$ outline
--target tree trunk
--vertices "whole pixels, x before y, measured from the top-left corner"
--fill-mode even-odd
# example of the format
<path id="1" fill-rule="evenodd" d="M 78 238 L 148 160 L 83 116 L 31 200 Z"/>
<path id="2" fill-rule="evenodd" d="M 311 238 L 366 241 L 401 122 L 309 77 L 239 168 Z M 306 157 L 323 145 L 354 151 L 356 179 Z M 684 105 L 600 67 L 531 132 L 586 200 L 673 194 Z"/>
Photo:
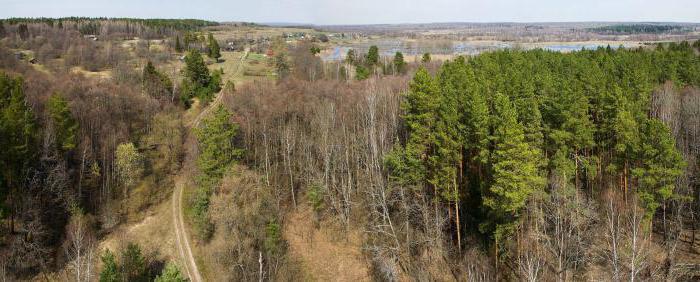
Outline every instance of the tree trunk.
<path id="1" fill-rule="evenodd" d="M 627 202 L 628 184 L 628 162 L 626 159 L 624 167 L 624 194 L 625 202 Z"/>
<path id="2" fill-rule="evenodd" d="M 454 201 L 455 209 L 456 220 L 455 223 L 456 226 L 457 238 L 458 251 L 461 255 L 461 227 L 460 220 L 459 201 L 460 203 L 459 196 L 459 190 L 456 181 L 456 179 L 453 179 L 453 184 L 455 188 L 455 203 Z"/>

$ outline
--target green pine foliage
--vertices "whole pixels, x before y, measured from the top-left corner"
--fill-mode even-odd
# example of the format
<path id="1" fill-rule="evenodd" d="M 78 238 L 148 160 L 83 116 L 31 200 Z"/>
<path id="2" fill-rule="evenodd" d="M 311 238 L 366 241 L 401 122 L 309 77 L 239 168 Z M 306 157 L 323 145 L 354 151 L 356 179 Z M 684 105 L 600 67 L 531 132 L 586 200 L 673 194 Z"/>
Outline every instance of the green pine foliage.
<path id="1" fill-rule="evenodd" d="M 174 47 L 176 52 L 182 52 L 183 50 L 183 48 L 180 39 L 179 35 L 177 35 L 175 39 L 175 47 Z"/>
<path id="2" fill-rule="evenodd" d="M 452 61 L 444 62 L 434 79 L 424 68 L 417 71 L 403 100 L 401 110 L 402 123 L 399 142 L 384 160 L 393 184 L 425 191 L 435 191 L 434 200 L 449 208 L 448 203 L 456 203 L 467 227 L 479 226 L 480 233 L 504 243 L 522 223 L 522 214 L 529 202 L 546 198 L 547 187 L 544 175 L 554 175 L 568 182 L 567 187 L 593 193 L 609 184 L 627 197 L 639 197 L 649 219 L 670 200 L 678 198 L 676 180 L 683 173 L 684 163 L 671 134 L 661 121 L 651 116 L 651 96 L 655 87 L 669 80 L 679 86 L 700 85 L 700 60 L 690 44 L 669 43 L 662 48 L 633 50 L 605 48 L 568 53 L 540 50 L 520 51 L 506 50 L 486 53 L 470 58 L 459 57 Z"/>
<path id="3" fill-rule="evenodd" d="M 195 194 L 191 207 L 192 216 L 194 220 L 199 234 L 202 239 L 208 239 L 212 234 L 213 230 L 213 226 L 209 219 L 208 213 L 211 193 L 220 180 L 242 154 L 242 150 L 234 146 L 234 139 L 238 133 L 238 125 L 230 121 L 231 113 L 221 105 L 213 112 L 213 116 L 202 121 L 202 125 L 194 131 L 199 147 L 199 156 L 197 160 L 197 165 L 201 173 L 197 180 L 199 187 Z"/>
<path id="4" fill-rule="evenodd" d="M 101 255 L 102 265 L 102 270 L 99 275 L 99 282 L 116 282 L 121 281 L 121 274 L 114 254 L 108 249 Z"/>
<path id="5" fill-rule="evenodd" d="M 235 159 L 242 155 L 242 150 L 234 147 L 234 139 L 238 132 L 238 125 L 230 121 L 231 115 L 229 111 L 224 106 L 218 106 L 211 117 L 203 120 L 201 126 L 194 131 L 198 141 L 200 152 L 197 162 L 198 166 L 204 175 L 213 179 L 221 179 L 225 171 L 234 163 Z"/>
<path id="6" fill-rule="evenodd" d="M 185 57 L 185 63 L 184 76 L 191 81 L 196 84 L 203 87 L 209 84 L 210 78 L 210 73 L 202 57 L 200 52 L 196 50 L 191 50 Z"/>
<path id="7" fill-rule="evenodd" d="M 163 270 L 162 274 L 159 276 L 155 278 L 154 282 L 185 282 L 189 280 L 185 278 L 185 277 L 180 271 L 176 264 L 172 262 L 168 262 Z"/>
<path id="8" fill-rule="evenodd" d="M 397 51 L 394 57 L 393 62 L 396 74 L 405 74 L 406 70 L 406 62 L 404 61 L 404 57 L 402 53 Z"/>
<path id="9" fill-rule="evenodd" d="M 410 84 L 409 90 L 401 106 L 403 119 L 406 130 L 406 137 L 405 144 L 397 146 L 391 154 L 386 159 L 387 164 L 393 172 L 392 179 L 400 184 L 418 188 L 425 186 L 431 177 L 429 156 L 434 152 L 436 137 L 433 130 L 436 125 L 438 117 L 437 112 L 439 105 L 439 88 L 437 82 L 424 68 L 419 68 Z"/>
<path id="10" fill-rule="evenodd" d="M 430 53 L 424 53 L 421 58 L 421 62 L 424 63 L 429 63 L 431 61 L 431 57 Z"/>
<path id="11" fill-rule="evenodd" d="M 370 77 L 370 73 L 369 69 L 363 66 L 359 65 L 357 66 L 356 67 L 355 76 L 356 80 L 364 80 Z"/>
<path id="12" fill-rule="evenodd" d="M 122 277 L 127 281 L 148 281 L 148 272 L 146 259 L 142 253 L 140 246 L 134 243 L 128 243 L 125 249 L 121 251 L 120 262 L 121 263 L 120 268 Z"/>
<path id="13" fill-rule="evenodd" d="M 73 118 L 69 108 L 68 103 L 60 94 L 55 94 L 50 96 L 46 106 L 50 116 L 55 137 L 55 143 L 58 149 L 63 152 L 69 151 L 75 148 L 77 144 L 76 136 L 78 125 L 75 119 Z"/>
<path id="14" fill-rule="evenodd" d="M 153 65 L 151 61 L 148 61 L 142 72 L 142 81 L 144 92 L 149 95 L 155 98 L 160 99 L 170 99 L 173 92 L 173 84 L 169 77 L 164 74 L 156 69 Z"/>
<path id="15" fill-rule="evenodd" d="M 209 33 L 208 36 L 208 49 L 207 47 L 209 57 L 215 59 L 218 63 L 218 59 L 221 57 L 220 48 L 218 42 L 214 37 L 212 33 Z"/>
<path id="16" fill-rule="evenodd" d="M 310 49 L 310 53 L 315 56 L 316 55 L 320 53 L 321 51 L 321 49 L 317 46 L 312 46 Z"/>
<path id="17" fill-rule="evenodd" d="M 368 66 L 372 67 L 376 66 L 379 62 L 379 54 L 378 47 L 374 45 L 370 46 L 370 47 L 365 59 Z"/>
<path id="18" fill-rule="evenodd" d="M 539 149 L 526 142 L 525 138 L 524 127 L 518 120 L 517 112 L 513 104 L 508 97 L 497 92 L 494 98 L 492 124 L 494 149 L 491 156 L 493 180 L 484 199 L 484 204 L 487 208 L 490 220 L 481 225 L 482 230 L 494 229 L 494 237 L 498 240 L 511 234 L 516 226 L 518 217 L 532 194 L 542 191 L 545 183 L 540 171 L 537 160 L 540 155 Z"/>
<path id="19" fill-rule="evenodd" d="M 103 252 L 101 257 L 102 265 L 102 269 L 99 275 L 99 282 L 133 281 L 137 282 L 142 281 L 151 281 L 152 277 L 150 273 L 149 265 L 149 261 L 144 255 L 139 245 L 130 241 L 119 253 L 119 261 L 114 253 L 107 249 Z M 166 266 L 161 277 L 176 277 L 183 278 L 175 266 L 174 270 Z M 158 280 L 161 281 L 186 281 L 184 280 Z"/>
<path id="20" fill-rule="evenodd" d="M 675 147 L 675 142 L 667 126 L 660 121 L 655 119 L 649 119 L 644 126 L 641 136 L 640 154 L 639 157 L 641 165 L 634 169 L 632 173 L 638 179 L 639 185 L 637 192 L 647 213 L 647 218 L 651 218 L 658 208 L 661 206 L 674 195 L 676 179 L 683 174 L 683 170 L 686 164 L 678 151 Z"/>
<path id="21" fill-rule="evenodd" d="M 200 52 L 196 50 L 191 50 L 185 57 L 185 68 L 183 71 L 184 77 L 185 77 L 181 83 L 181 94 L 180 98 L 183 104 L 188 108 L 191 103 L 191 99 L 197 97 L 201 102 L 206 104 L 213 99 L 214 95 L 221 90 L 221 76 L 224 72 L 221 70 L 215 71 L 211 74 L 204 61 Z"/>
<path id="22" fill-rule="evenodd" d="M 5 198 L 10 197 L 9 204 L 13 206 L 15 199 L 11 197 L 24 185 L 22 176 L 29 168 L 35 157 L 37 144 L 38 126 L 33 112 L 27 103 L 23 88 L 24 81 L 21 77 L 14 78 L 0 72 L 0 137 L 0 149 L 0 195 L 0 218 L 6 217 L 11 211 L 6 205 Z M 66 144 L 70 146 L 70 141 Z"/>
<path id="23" fill-rule="evenodd" d="M 351 64 L 355 64 L 357 59 L 356 56 L 356 51 L 353 49 L 349 49 L 347 52 L 346 58 L 345 59 L 346 63 Z"/>
<path id="24" fill-rule="evenodd" d="M 268 222 L 265 228 L 265 239 L 263 243 L 263 247 L 268 254 L 276 254 L 280 252 L 283 245 L 284 241 L 282 237 L 282 230 L 281 225 L 274 220 L 270 220 L 272 221 Z"/>

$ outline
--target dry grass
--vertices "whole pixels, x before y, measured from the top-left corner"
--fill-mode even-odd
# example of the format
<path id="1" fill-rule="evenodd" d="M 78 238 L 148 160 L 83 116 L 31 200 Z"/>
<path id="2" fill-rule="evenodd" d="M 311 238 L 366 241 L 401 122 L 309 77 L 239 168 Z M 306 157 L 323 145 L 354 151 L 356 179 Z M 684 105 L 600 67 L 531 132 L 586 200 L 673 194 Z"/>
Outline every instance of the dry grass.
<path id="1" fill-rule="evenodd" d="M 370 281 L 369 267 L 362 253 L 363 235 L 359 228 L 350 228 L 349 233 L 344 234 L 345 230 L 337 227 L 331 222 L 325 221 L 321 223 L 321 228 L 316 229 L 312 221 L 313 215 L 307 204 L 299 206 L 297 211 L 290 213 L 285 221 L 283 234 L 289 245 L 290 256 L 299 258 L 309 280 L 314 281 Z"/>
<path id="2" fill-rule="evenodd" d="M 219 40 L 223 40 L 235 38 L 249 38 L 272 37 L 279 36 L 285 33 L 292 33 L 303 32 L 310 34 L 319 33 L 309 28 L 294 28 L 278 27 L 244 26 L 222 25 L 208 28 L 205 32 L 212 32 L 215 37 Z"/>
<path id="3" fill-rule="evenodd" d="M 125 224 L 118 227 L 104 238 L 99 244 L 99 251 L 107 249 L 114 251 L 119 250 L 122 245 L 126 242 L 133 242 L 139 244 L 143 249 L 146 254 L 150 253 L 155 254 L 155 258 L 159 260 L 167 261 L 179 259 L 174 234 L 172 231 L 173 226 L 171 205 L 171 201 L 163 201 L 146 212 L 144 219 L 133 224 Z"/>
<path id="4" fill-rule="evenodd" d="M 248 81 L 261 78 L 271 78 L 274 74 L 273 67 L 268 64 L 267 57 L 261 54 L 253 53 L 248 52 L 246 56 L 242 58 L 247 52 L 225 52 L 221 51 L 222 57 L 218 63 L 213 61 L 208 65 L 210 70 L 216 70 L 220 68 L 224 70 L 224 74 L 222 78 L 223 83 L 230 80 L 237 84 Z"/>
<path id="5" fill-rule="evenodd" d="M 80 74 L 84 75 L 86 78 L 95 79 L 111 79 L 112 77 L 112 71 L 110 70 L 105 70 L 101 71 L 93 72 L 86 70 L 82 67 L 77 66 L 70 69 L 71 73 Z"/>

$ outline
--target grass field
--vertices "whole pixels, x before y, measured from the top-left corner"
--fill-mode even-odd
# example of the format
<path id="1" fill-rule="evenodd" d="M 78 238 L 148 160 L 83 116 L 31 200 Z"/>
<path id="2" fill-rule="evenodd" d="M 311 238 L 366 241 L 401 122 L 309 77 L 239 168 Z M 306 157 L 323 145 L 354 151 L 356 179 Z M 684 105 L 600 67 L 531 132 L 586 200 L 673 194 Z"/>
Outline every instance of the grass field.
<path id="1" fill-rule="evenodd" d="M 223 69 L 224 73 L 223 78 L 223 83 L 230 80 L 237 84 L 247 81 L 253 80 L 257 78 L 268 78 L 274 76 L 274 71 L 272 66 L 268 64 L 268 58 L 261 54 L 246 52 L 237 52 L 221 52 L 222 57 L 218 63 L 212 61 L 208 68 L 211 70 Z"/>
<path id="2" fill-rule="evenodd" d="M 215 37 L 220 40 L 224 40 L 234 38 L 251 38 L 270 37 L 279 36 L 285 33 L 293 33 L 302 32 L 311 34 L 319 32 L 309 28 L 297 28 L 275 27 L 247 26 L 222 25 L 220 26 L 210 27 L 204 30 L 207 32 L 212 32 Z"/>

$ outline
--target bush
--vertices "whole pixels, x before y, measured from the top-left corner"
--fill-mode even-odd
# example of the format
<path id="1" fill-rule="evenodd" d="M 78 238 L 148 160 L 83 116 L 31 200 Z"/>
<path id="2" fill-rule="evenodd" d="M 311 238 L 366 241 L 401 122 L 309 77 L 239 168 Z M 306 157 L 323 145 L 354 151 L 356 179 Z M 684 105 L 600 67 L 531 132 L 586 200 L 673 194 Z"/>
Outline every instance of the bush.
<path id="1" fill-rule="evenodd" d="M 101 282 L 116 282 L 121 280 L 121 278 L 116 259 L 113 253 L 108 249 L 107 249 L 101 258 L 103 264 L 103 268 L 100 273 L 99 280 Z"/>
<path id="2" fill-rule="evenodd" d="M 172 262 L 169 262 L 164 269 L 161 275 L 157 277 L 154 281 L 155 282 L 184 282 L 188 280 L 182 275 L 182 274 L 178 268 L 177 265 Z"/>
<path id="3" fill-rule="evenodd" d="M 146 259 L 143 255 L 140 246 L 134 243 L 129 243 L 126 248 L 122 251 L 121 256 L 121 272 L 124 278 L 128 281 L 148 281 L 148 271 L 146 261 Z"/>
<path id="4" fill-rule="evenodd" d="M 363 80 L 369 78 L 370 72 L 366 67 L 362 66 L 357 66 L 356 69 L 356 74 L 355 78 L 358 80 Z"/>
<path id="5" fill-rule="evenodd" d="M 117 261 L 115 256 L 108 248 L 103 254 L 101 258 L 104 267 L 100 273 L 99 282 L 105 282 L 128 281 L 133 281 L 137 282 L 142 281 L 148 281 L 151 279 L 148 266 L 149 261 L 142 253 L 140 246 L 134 243 L 128 243 L 126 247 L 121 251 L 119 261 Z"/>
<path id="6" fill-rule="evenodd" d="M 192 217 L 196 233 L 200 240 L 204 241 L 208 241 L 211 237 L 214 231 L 214 226 L 211 222 L 208 212 L 210 203 L 210 189 L 207 187 L 200 187 L 196 192 L 195 196 L 192 203 L 191 210 L 191 217 Z"/>

